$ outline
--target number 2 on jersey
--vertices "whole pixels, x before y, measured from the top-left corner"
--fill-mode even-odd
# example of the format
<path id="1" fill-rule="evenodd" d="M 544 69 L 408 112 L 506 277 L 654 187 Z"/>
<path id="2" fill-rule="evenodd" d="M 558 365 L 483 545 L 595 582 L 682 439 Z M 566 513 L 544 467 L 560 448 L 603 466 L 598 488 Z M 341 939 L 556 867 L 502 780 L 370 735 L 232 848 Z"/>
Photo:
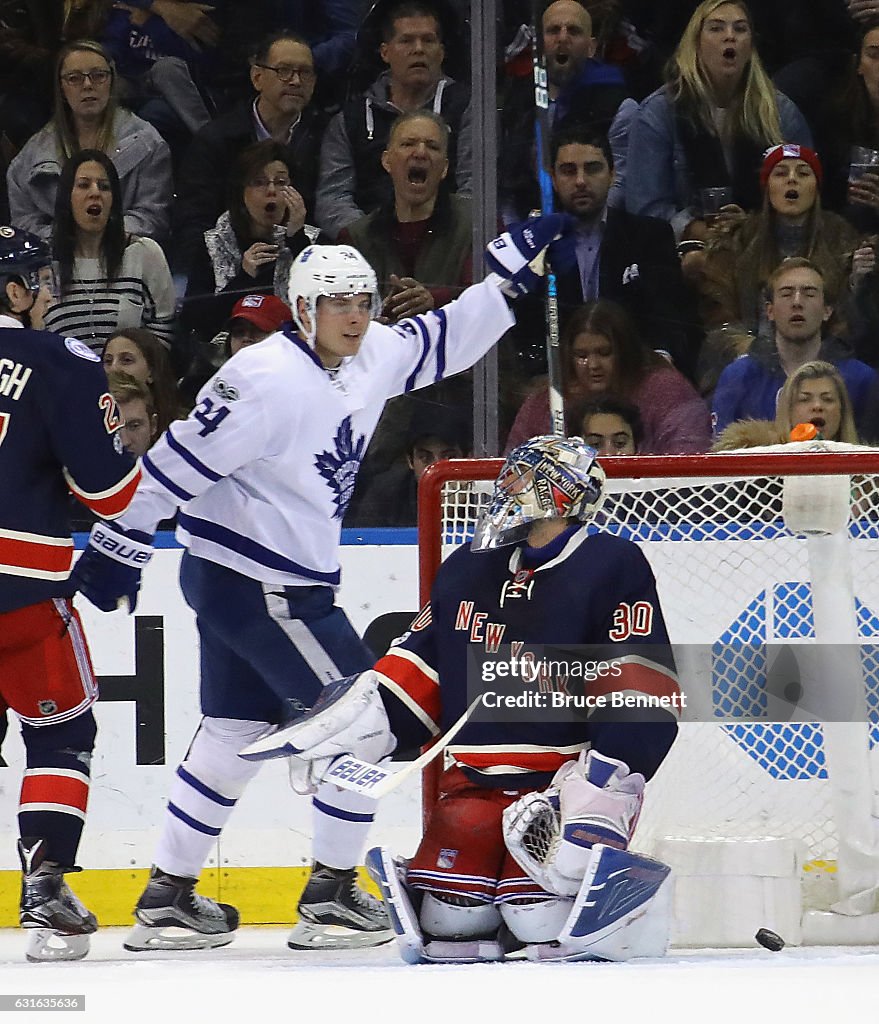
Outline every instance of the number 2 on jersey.
<path id="1" fill-rule="evenodd" d="M 99 398 L 98 403 L 104 414 L 104 426 L 107 433 L 112 435 L 122 424 L 122 418 L 119 412 L 116 402 L 110 393 L 105 392 Z"/>

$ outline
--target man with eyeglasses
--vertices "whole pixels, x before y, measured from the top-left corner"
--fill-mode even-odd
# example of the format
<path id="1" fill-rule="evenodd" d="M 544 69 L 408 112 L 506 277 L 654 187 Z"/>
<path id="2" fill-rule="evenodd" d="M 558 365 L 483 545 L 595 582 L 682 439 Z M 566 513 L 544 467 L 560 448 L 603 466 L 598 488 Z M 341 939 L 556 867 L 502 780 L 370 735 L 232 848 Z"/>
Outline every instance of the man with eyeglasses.
<path id="1" fill-rule="evenodd" d="M 328 125 L 321 147 L 320 170 L 315 209 L 316 222 L 331 238 L 338 238 L 341 230 L 384 204 L 393 203 L 393 186 L 382 165 L 382 155 L 388 146 L 391 127 L 398 116 L 425 108 L 442 117 L 449 129 L 448 150 L 449 170 L 446 185 L 452 192 L 470 193 L 472 153 L 469 88 L 445 75 L 442 68 L 445 56 L 440 18 L 434 6 L 421 0 L 404 0 L 388 7 L 382 22 L 381 59 L 388 67 L 363 94 L 349 99 Z"/>
<path id="2" fill-rule="evenodd" d="M 272 138 L 287 148 L 289 165 L 296 168 L 293 185 L 305 201 L 308 221 L 313 223 L 314 194 L 317 177 L 317 156 L 325 121 L 323 115 L 311 105 L 317 75 L 311 50 L 303 39 L 284 30 L 264 38 L 251 60 L 250 77 L 256 95 L 241 102 L 196 133 L 183 160 L 178 177 L 178 195 L 175 211 L 175 244 L 172 270 L 185 276 L 197 252 L 204 232 L 213 226 L 226 207 L 227 175 L 239 154 L 250 144 Z"/>

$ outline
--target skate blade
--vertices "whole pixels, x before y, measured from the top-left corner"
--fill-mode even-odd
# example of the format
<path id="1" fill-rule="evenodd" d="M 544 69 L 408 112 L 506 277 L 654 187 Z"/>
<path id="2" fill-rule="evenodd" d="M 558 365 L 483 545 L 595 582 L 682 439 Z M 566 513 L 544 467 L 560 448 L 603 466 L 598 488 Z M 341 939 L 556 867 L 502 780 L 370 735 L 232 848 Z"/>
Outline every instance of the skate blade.
<path id="1" fill-rule="evenodd" d="M 208 934 L 202 933 L 183 927 L 153 927 L 141 924 L 136 924 L 123 943 L 123 948 L 128 951 L 135 952 L 165 950 L 193 950 L 218 948 L 229 944 L 234 940 L 235 932 Z"/>
<path id="2" fill-rule="evenodd" d="M 380 945 L 390 941 L 395 937 L 392 929 L 384 929 L 373 931 L 356 930 L 336 925 L 320 925 L 300 920 L 288 937 L 287 944 L 289 948 L 300 950 L 325 949 L 350 949 L 370 947 Z"/>
<path id="3" fill-rule="evenodd" d="M 28 929 L 28 942 L 25 953 L 27 961 L 35 963 L 40 962 L 53 962 L 83 959 L 88 953 L 91 945 L 88 934 L 71 935 L 44 928 Z"/>

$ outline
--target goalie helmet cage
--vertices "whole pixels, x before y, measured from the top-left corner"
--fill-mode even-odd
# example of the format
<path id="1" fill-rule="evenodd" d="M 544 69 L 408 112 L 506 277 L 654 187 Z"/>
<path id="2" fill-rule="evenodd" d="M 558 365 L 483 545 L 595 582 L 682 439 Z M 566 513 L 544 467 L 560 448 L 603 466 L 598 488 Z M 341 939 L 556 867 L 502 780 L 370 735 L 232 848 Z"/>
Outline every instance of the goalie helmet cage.
<path id="1" fill-rule="evenodd" d="M 653 568 L 687 706 L 675 745 L 650 784 L 633 846 L 649 855 L 663 839 L 719 840 L 790 839 L 797 843 L 803 910 L 823 912 L 847 900 L 845 914 L 872 914 L 875 898 L 855 898 L 879 885 L 876 851 L 877 798 L 873 781 L 879 741 L 879 450 L 820 441 L 736 453 L 699 456 L 653 456 L 601 459 L 607 475 L 607 499 L 594 525 L 637 542 Z M 425 604 L 441 560 L 456 546 L 468 541 L 502 464 L 501 459 L 467 459 L 436 463 L 423 475 L 419 495 L 420 603 Z M 774 664 L 786 657 L 800 670 L 801 705 L 825 723 L 783 720 L 773 699 Z M 432 807 L 441 766 L 438 762 L 425 773 L 424 810 Z M 737 716 L 748 716 L 750 723 L 728 722 Z"/>

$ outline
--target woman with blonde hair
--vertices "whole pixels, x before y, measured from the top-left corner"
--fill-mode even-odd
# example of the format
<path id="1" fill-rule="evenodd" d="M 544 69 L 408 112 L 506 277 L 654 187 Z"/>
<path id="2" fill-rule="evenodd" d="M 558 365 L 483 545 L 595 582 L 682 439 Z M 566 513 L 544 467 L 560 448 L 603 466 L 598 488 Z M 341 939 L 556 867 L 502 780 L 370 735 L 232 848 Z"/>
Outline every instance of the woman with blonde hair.
<path id="1" fill-rule="evenodd" d="M 779 394 L 775 424 L 783 439 L 789 441 L 792 429 L 801 424 L 812 424 L 823 439 L 854 444 L 860 443 L 854 420 L 851 400 L 845 383 L 838 370 L 831 363 L 821 360 L 814 360 L 803 364 L 788 377 Z"/>
<path id="2" fill-rule="evenodd" d="M 694 11 L 669 64 L 666 84 L 645 99 L 631 119 L 628 146 L 628 165 L 638 169 L 625 182 L 625 204 L 630 212 L 668 219 L 678 235 L 702 214 L 702 189 L 729 188 L 728 204 L 733 213 L 759 207 L 760 193 L 758 180 L 762 154 L 768 146 L 786 141 L 812 146 L 812 136 L 803 116 L 790 99 L 774 89 L 753 46 L 752 18 L 741 0 L 704 0 Z M 684 237 L 693 237 L 692 228 Z"/>
<path id="3" fill-rule="evenodd" d="M 775 421 L 751 419 L 740 420 L 730 424 L 719 436 L 711 448 L 715 452 L 767 445 L 782 444 L 795 439 L 808 440 L 812 436 L 825 440 L 856 444 L 861 443 L 855 425 L 851 399 L 842 376 L 833 364 L 822 360 L 813 360 L 803 364 L 788 377 L 778 395 Z M 792 437 L 792 431 L 805 426 L 806 430 L 800 429 L 801 438 Z"/>
<path id="4" fill-rule="evenodd" d="M 125 231 L 159 240 L 168 234 L 172 194 L 170 149 L 154 127 L 116 104 L 115 67 L 101 44 L 90 40 L 79 40 L 62 47 L 55 66 L 53 119 L 30 139 L 8 167 L 7 178 L 10 211 L 12 223 L 47 240 L 51 234 L 59 178 L 65 162 L 81 149 L 97 149 L 107 154 L 115 164 L 121 184 Z"/>

